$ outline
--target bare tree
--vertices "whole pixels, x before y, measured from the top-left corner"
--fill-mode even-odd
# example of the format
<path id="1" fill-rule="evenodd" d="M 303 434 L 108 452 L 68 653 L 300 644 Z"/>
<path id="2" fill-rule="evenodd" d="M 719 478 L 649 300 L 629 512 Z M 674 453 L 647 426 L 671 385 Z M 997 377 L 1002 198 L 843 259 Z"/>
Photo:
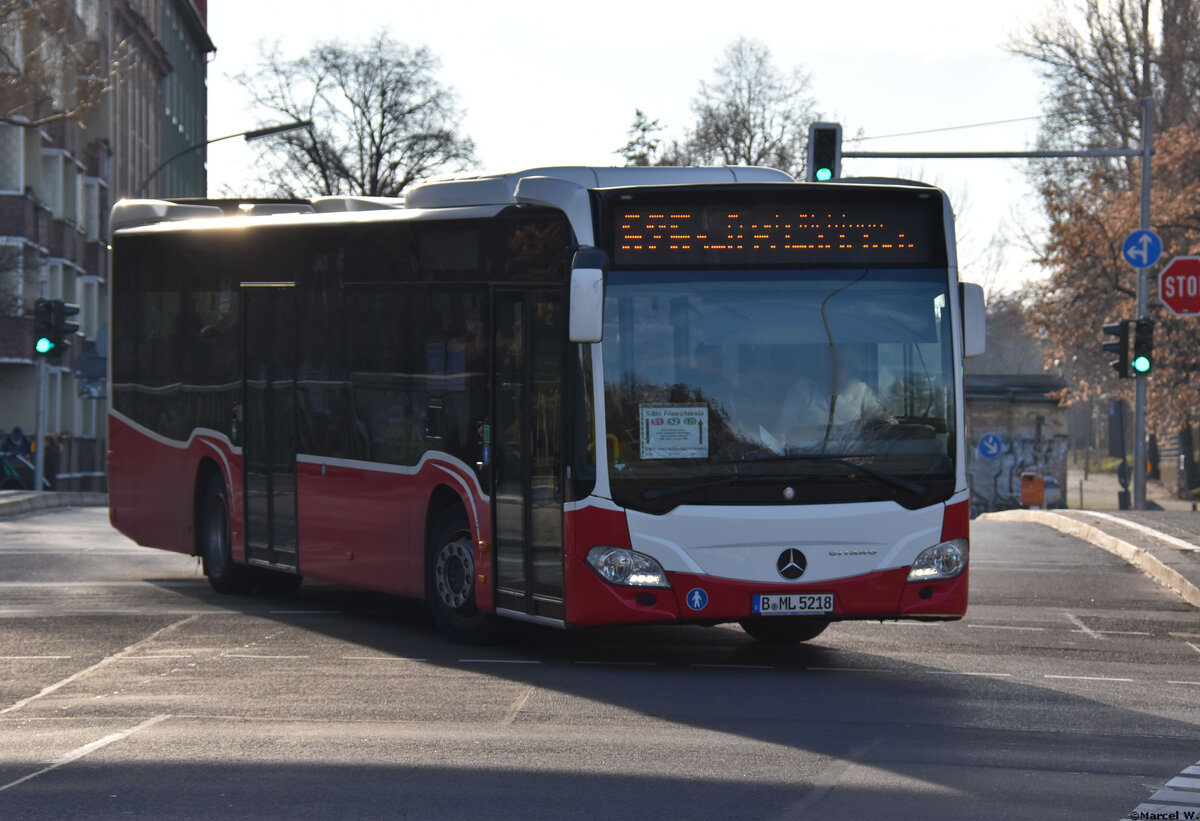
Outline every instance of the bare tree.
<path id="1" fill-rule="evenodd" d="M 110 89 L 116 76 L 132 66 L 134 55 L 132 46 L 128 41 L 115 44 L 110 51 L 96 47 L 96 43 L 88 40 L 86 27 L 75 11 L 75 5 L 61 0 L 0 0 L 0 123 L 29 128 L 38 128 L 60 120 L 82 121 Z"/>
<path id="2" fill-rule="evenodd" d="M 337 195 L 396 196 L 413 183 L 444 169 L 460 170 L 474 161 L 473 141 L 460 134 L 461 115 L 452 90 L 437 81 L 438 60 L 427 48 L 411 48 L 383 33 L 360 47 L 336 41 L 319 44 L 299 59 L 285 60 L 276 49 L 262 53 L 258 69 L 236 77 L 266 117 L 313 121 L 313 127 L 265 140 L 261 160 L 269 170 L 263 182 L 283 196 Z"/>
<path id="3" fill-rule="evenodd" d="M 699 164 L 758 165 L 775 167 L 795 174 L 803 171 L 807 125 L 816 119 L 808 74 L 797 67 L 788 73 L 777 67 L 768 48 L 760 42 L 741 37 L 730 44 L 717 64 L 711 81 L 702 82 L 692 106 L 696 120 L 681 148 L 684 159 Z"/>

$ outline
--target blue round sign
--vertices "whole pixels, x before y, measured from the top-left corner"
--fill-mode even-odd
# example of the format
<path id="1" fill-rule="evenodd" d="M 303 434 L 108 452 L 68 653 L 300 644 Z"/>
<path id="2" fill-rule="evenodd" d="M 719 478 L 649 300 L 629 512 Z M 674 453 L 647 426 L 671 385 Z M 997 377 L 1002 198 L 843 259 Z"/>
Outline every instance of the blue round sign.
<path id="1" fill-rule="evenodd" d="M 988 459 L 996 458 L 1001 452 L 1003 447 L 1003 443 L 1000 436 L 994 433 L 984 434 L 979 441 L 978 448 L 980 454 L 983 458 Z"/>
<path id="2" fill-rule="evenodd" d="M 1139 229 L 1132 232 L 1127 236 L 1123 244 L 1123 255 L 1128 264 L 1136 268 L 1146 268 L 1152 266 L 1162 257 L 1163 245 L 1158 235 L 1152 231 Z"/>
<path id="3" fill-rule="evenodd" d="M 688 607 L 694 611 L 698 611 L 702 610 L 707 606 L 708 600 L 708 594 L 704 589 L 697 587 L 690 590 L 687 594 L 685 600 Z"/>

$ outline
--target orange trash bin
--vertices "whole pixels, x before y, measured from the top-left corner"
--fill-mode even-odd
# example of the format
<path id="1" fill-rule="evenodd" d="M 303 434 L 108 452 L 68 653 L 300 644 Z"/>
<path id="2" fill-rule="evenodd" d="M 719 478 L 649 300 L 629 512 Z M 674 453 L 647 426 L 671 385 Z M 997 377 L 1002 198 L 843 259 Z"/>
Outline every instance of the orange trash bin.
<path id="1" fill-rule="evenodd" d="M 1023 472 L 1020 479 L 1021 497 L 1021 503 L 1023 507 L 1045 507 L 1045 480 L 1042 475 L 1032 472 Z"/>

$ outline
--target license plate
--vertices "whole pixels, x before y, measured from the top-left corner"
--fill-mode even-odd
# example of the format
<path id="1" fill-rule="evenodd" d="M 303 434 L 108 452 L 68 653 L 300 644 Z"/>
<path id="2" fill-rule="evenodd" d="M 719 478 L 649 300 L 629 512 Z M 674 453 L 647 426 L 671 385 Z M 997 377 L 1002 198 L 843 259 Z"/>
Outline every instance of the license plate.
<path id="1" fill-rule="evenodd" d="M 834 594 L 830 593 L 820 594 L 764 594 L 754 595 L 752 600 L 753 612 L 759 615 L 801 615 L 811 613 L 831 613 L 834 608 Z"/>

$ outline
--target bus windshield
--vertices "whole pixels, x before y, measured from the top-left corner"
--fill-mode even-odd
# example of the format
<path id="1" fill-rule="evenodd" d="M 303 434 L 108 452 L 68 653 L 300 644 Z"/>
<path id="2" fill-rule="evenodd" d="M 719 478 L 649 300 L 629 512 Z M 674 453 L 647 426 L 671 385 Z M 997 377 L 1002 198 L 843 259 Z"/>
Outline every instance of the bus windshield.
<path id="1" fill-rule="evenodd" d="M 954 479 L 954 381 L 947 269 L 893 269 L 620 271 L 610 273 L 606 295 L 603 355 L 610 482 L 615 502 L 633 508 L 658 513 L 684 503 L 725 504 L 894 500 L 910 508 L 949 498 Z"/>

